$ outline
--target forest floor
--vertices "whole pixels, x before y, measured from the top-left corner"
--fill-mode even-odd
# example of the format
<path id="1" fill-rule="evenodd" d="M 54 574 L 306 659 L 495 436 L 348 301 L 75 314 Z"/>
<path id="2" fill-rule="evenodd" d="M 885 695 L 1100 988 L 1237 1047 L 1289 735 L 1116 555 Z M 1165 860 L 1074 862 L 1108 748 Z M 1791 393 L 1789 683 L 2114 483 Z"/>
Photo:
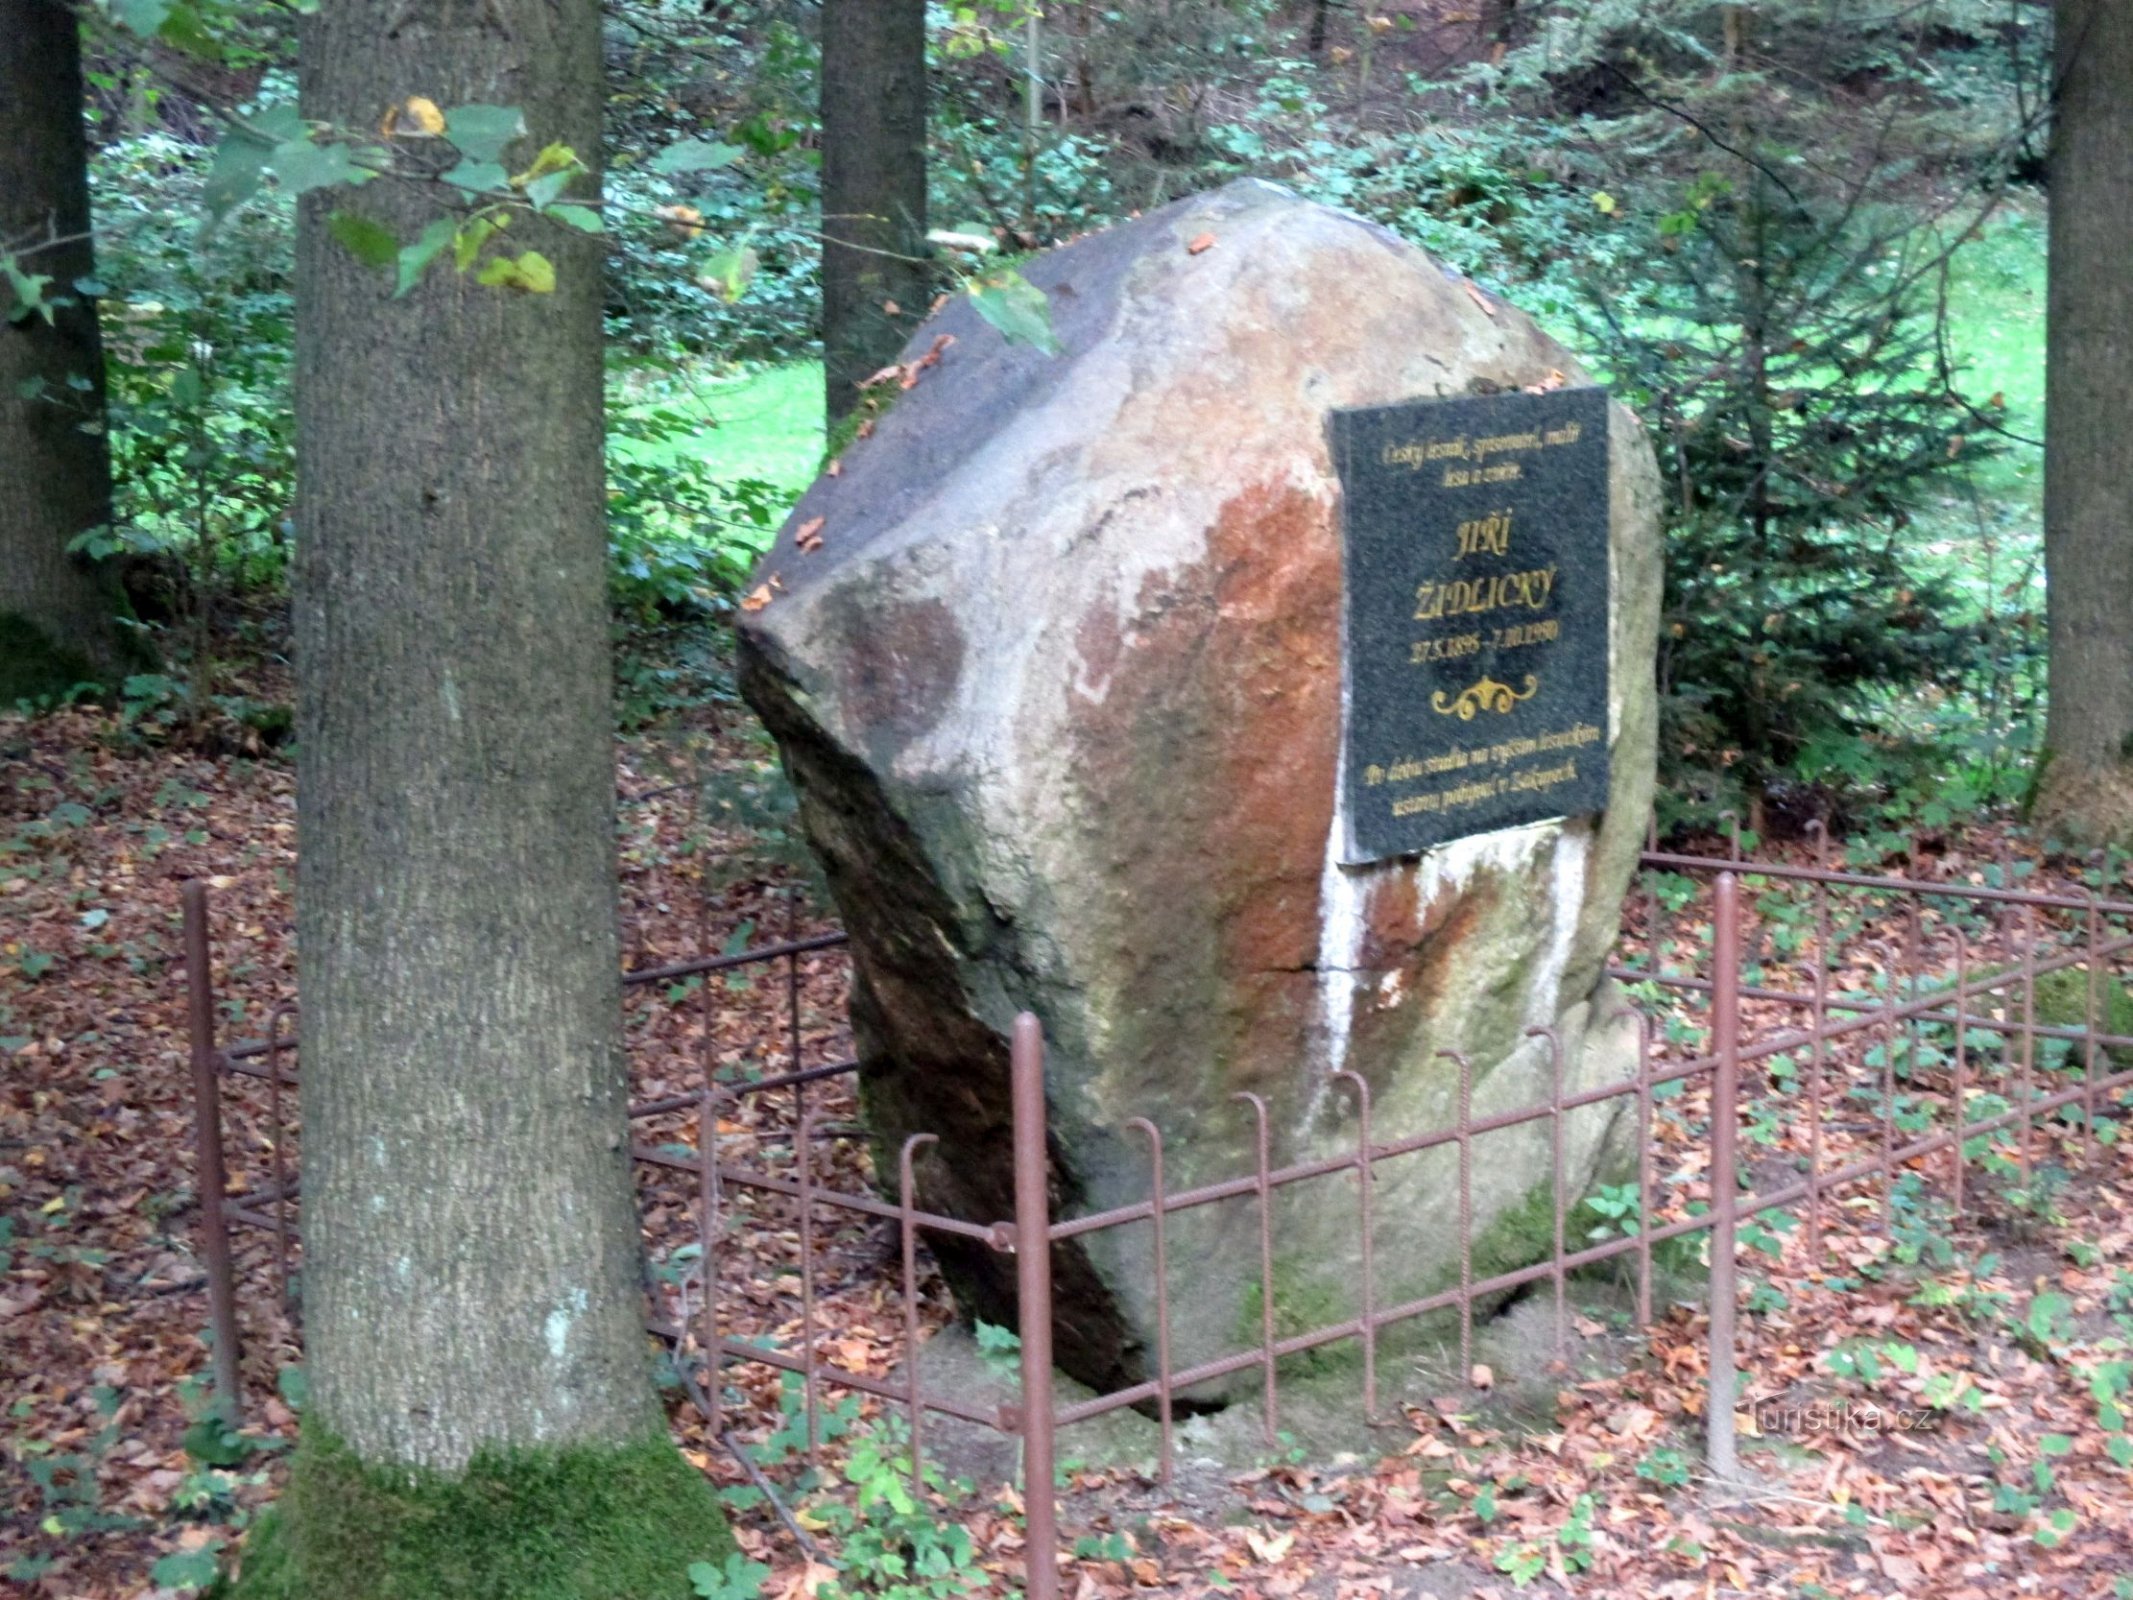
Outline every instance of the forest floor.
<path id="1" fill-rule="evenodd" d="M 1853 1426 L 1744 1438 L 1753 1494 L 1708 1483 L 1699 1465 L 1706 1320 L 1692 1293 L 1638 1339 L 1574 1284 L 1572 1369 L 1543 1375 L 1539 1412 L 1492 1404 L 1493 1372 L 1390 1407 L 1370 1450 L 1321 1459 L 1286 1439 L 1243 1468 L 1197 1462 L 1169 1494 L 1137 1463 L 1076 1469 L 1064 1511 L 1074 1600 L 1139 1590 L 1252 1597 L 1552 1593 L 1640 1596 L 2133 1596 L 2133 1455 L 2122 1410 L 2133 1321 L 2133 1167 L 2115 1139 L 2083 1155 L 2060 1124 L 2036 1134 L 2036 1180 L 2017 1186 L 1989 1148 L 1962 1213 L 1934 1205 L 1923 1174 L 1887 1227 L 1877 1188 L 1831 1199 L 1818 1256 L 1798 1228 L 1750 1235 L 1740 1347 L 1749 1400 L 1850 1406 Z M 293 998 L 294 775 L 273 753 L 209 752 L 144 742 L 106 712 L 78 708 L 0 729 L 0 1363 L 7 1399 L 0 1561 L 25 1594 L 88 1597 L 190 1592 L 274 1490 L 301 1404 L 300 1356 L 281 1296 L 271 1231 L 239 1239 L 248 1428 L 238 1449 L 197 1428 L 206 1366 L 178 890 L 192 876 L 212 883 L 223 1036 L 258 1035 L 273 1005 Z M 749 757 L 701 722 L 624 741 L 621 762 L 624 964 L 636 968 L 833 926 L 784 873 L 733 866 L 732 838 L 707 822 L 695 779 Z M 809 1062 L 845 1055 L 841 957 L 810 955 L 792 992 L 781 973 L 638 989 L 628 1016 L 638 1095 L 782 1069 L 796 1023 Z M 800 1600 L 830 1577 L 840 1473 L 811 1481 L 795 1459 L 792 1407 L 768 1369 L 735 1369 L 729 1428 L 820 1548 L 811 1560 L 735 1456 L 677 1396 L 674 1428 L 691 1457 L 736 1494 L 743 1546 L 769 1569 L 763 1594 Z M 854 1369 L 887 1376 L 903 1357 L 893 1232 L 872 1223 L 821 1230 L 824 1350 Z M 793 1336 L 796 1234 L 769 1224 L 735 1228 L 719 1283 L 730 1328 Z M 1013 1493 L 994 1480 L 936 1496 L 934 1514 L 971 1534 L 968 1580 L 997 1595 L 1019 1585 L 1020 1535 Z M 643 1187 L 654 1273 L 670 1302 L 687 1280 L 691 1184 Z M 1693 1207 L 1707 1154 L 1692 1090 L 1654 1128 L 1674 1203 Z M 231 1187 L 264 1183 L 275 1161 L 263 1094 L 232 1090 Z M 1757 1159 L 1788 1156 L 1798 1128 L 1779 1114 L 1798 1085 L 1774 1064 L 1744 1088 Z M 719 1134 L 775 1165 L 792 1107 L 769 1094 L 744 1100 Z M 1984 827 L 1936 840 L 1931 870 L 1954 881 L 1988 881 L 2008 839 Z M 1691 962 L 1707 929 L 1693 892 L 1681 888 L 1662 942 Z M 860 1141 L 831 1139 L 818 1177 L 853 1190 L 872 1181 Z M 2028 881 L 2081 892 L 2080 863 L 2035 861 Z M 850 1115 L 849 1088 L 818 1087 L 811 1109 L 833 1122 Z M 948 1323 L 946 1299 L 927 1273 L 924 1327 Z M 833 1468 L 876 1423 L 860 1419 L 829 1446 Z M 1756 909 L 1760 940 L 1792 914 L 1767 903 Z M 1977 937 L 2010 946 L 2024 929 L 2005 920 Z M 1696 1019 L 1683 1016 L 1666 1035 L 1691 1050 Z"/>

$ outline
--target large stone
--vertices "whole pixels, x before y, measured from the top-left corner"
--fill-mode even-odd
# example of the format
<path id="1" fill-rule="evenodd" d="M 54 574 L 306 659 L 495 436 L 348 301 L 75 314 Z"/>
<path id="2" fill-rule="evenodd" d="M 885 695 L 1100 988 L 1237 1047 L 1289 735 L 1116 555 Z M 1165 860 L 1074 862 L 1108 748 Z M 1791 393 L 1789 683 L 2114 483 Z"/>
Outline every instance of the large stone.
<path id="1" fill-rule="evenodd" d="M 1570 1090 L 1631 1073 L 1634 1035 L 1602 977 L 1652 800 L 1659 569 L 1654 458 L 1633 416 L 1611 409 L 1611 788 L 1603 815 L 1502 831 L 1358 870 L 1343 869 L 1335 815 L 1342 708 L 1340 488 L 1328 450 L 1330 409 L 1586 380 L 1572 356 L 1528 321 L 1384 230 L 1260 182 L 1239 182 L 1049 253 L 1025 270 L 1048 293 L 1061 356 L 1006 342 L 959 300 L 925 326 L 910 356 L 951 335 L 940 360 L 802 501 L 756 576 L 774 597 L 741 626 L 743 690 L 777 738 L 854 947 L 854 1018 L 866 1113 L 889 1171 L 906 1134 L 938 1134 L 917 1164 L 922 1205 L 988 1223 L 1011 1215 L 1007 1034 L 1016 1010 L 1033 1010 L 1046 1028 L 1055 1206 L 1067 1216 L 1144 1199 L 1151 1176 L 1142 1116 L 1162 1130 L 1170 1190 L 1252 1172 L 1256 1157 L 1247 1090 L 1266 1102 L 1275 1165 L 1352 1151 L 1358 1124 L 1347 1068 L 1371 1084 L 1378 1142 L 1452 1125 L 1457 1081 L 1445 1049 L 1472 1060 L 1476 1119 L 1549 1099 L 1554 1028 Z M 1145 1223 L 1083 1237 L 1057 1252 L 1060 1365 L 1100 1389 L 1149 1375 L 1155 1358 L 1151 1230 Z M 1245 1198 L 1174 1215 L 1168 1245 L 1174 1368 L 1257 1345 L 1262 1303 L 1257 1204 Z M 1357 1182 L 1343 1172 L 1286 1190 L 1274 1208 L 1274 1308 L 1280 1334 L 1353 1315 L 1361 1299 Z M 1383 1164 L 1375 1192 L 1375 1300 L 1380 1309 L 1458 1282 L 1458 1154 L 1449 1143 Z M 1471 1152 L 1475 1278 L 1548 1255 L 1555 1229 L 1553 1125 L 1547 1118 L 1478 1137 Z M 966 1309 L 996 1323 L 1012 1317 L 1013 1258 L 943 1239 L 935 1247 Z M 1562 1118 L 1563 1201 L 1572 1207 L 1602 1162 L 1614 1109 L 1602 1105 Z"/>

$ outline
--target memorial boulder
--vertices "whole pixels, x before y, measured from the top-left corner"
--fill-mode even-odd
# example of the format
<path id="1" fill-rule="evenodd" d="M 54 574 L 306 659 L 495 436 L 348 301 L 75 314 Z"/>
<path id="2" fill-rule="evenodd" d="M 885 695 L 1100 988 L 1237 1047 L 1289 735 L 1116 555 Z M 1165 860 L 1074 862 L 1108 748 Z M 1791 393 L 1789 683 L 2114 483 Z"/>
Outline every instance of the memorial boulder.
<path id="1" fill-rule="evenodd" d="M 1055 1215 L 1085 1213 L 1146 1199 L 1151 1168 L 1139 1117 L 1162 1130 L 1170 1189 L 1250 1174 L 1258 1158 L 1248 1092 L 1264 1103 L 1275 1166 L 1354 1150 L 1358 1077 L 1370 1087 L 1377 1143 L 1453 1126 L 1463 1053 L 1477 1119 L 1635 1072 L 1635 1033 L 1603 973 L 1652 802 L 1659 577 L 1656 469 L 1639 425 L 1527 318 L 1382 229 L 1261 182 L 1239 182 L 1052 251 L 1024 269 L 1048 300 L 1058 355 L 1006 340 L 959 299 L 924 326 L 907 358 L 939 357 L 805 497 L 761 565 L 741 633 L 742 689 L 776 737 L 851 940 L 863 1107 L 889 1175 L 906 1134 L 937 1134 L 916 1163 L 921 1205 L 986 1223 L 1010 1215 L 1008 1035 L 1022 1008 L 1045 1025 Z M 1611 1159 L 1611 1106 L 1563 1118 L 1561 1197 L 1549 1118 L 1475 1138 L 1469 1172 L 1475 1279 L 1549 1255 L 1556 1224 Z M 1057 1359 L 1069 1373 L 1106 1388 L 1151 1374 L 1158 1293 L 1146 1224 L 1089 1234 L 1056 1253 Z M 1175 1215 L 1167 1254 L 1175 1365 L 1257 1346 L 1265 1304 L 1256 1203 L 1240 1199 Z M 1273 1210 L 1273 1309 L 1280 1334 L 1354 1315 L 1360 1290 L 1357 1192 L 1352 1172 L 1283 1189 Z M 1459 1156 L 1445 1143 L 1381 1164 L 1375 1192 L 1375 1302 L 1382 1308 L 1459 1281 Z M 944 1239 L 934 1246 L 965 1309 L 996 1323 L 1012 1317 L 1013 1258 Z"/>

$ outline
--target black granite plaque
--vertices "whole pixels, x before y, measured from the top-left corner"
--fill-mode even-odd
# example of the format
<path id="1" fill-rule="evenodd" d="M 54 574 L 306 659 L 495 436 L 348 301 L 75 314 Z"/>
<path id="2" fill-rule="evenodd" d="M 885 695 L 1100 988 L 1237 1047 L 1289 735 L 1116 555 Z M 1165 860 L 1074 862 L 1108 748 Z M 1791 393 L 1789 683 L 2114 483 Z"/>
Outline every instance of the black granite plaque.
<path id="1" fill-rule="evenodd" d="M 1579 388 L 1335 411 L 1331 437 L 1344 492 L 1346 695 L 1342 789 L 1350 863 L 1414 853 L 1449 840 L 1604 807 L 1608 786 L 1610 552 L 1607 400 L 1602 388 Z"/>

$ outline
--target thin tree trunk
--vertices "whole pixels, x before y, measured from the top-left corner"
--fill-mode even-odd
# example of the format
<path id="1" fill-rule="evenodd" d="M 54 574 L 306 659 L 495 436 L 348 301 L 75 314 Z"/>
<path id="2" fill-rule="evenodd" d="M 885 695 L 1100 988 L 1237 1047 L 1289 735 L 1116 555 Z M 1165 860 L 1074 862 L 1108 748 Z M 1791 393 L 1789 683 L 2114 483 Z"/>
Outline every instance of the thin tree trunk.
<path id="1" fill-rule="evenodd" d="M 72 539 L 109 521 L 111 490 L 104 420 L 104 368 L 95 302 L 73 288 L 94 273 L 78 19 L 64 0 L 0 0 L 0 253 L 14 252 L 24 273 L 49 279 L 43 297 L 68 299 L 48 323 L 38 312 L 0 323 L 0 706 L 23 696 L 59 692 L 88 677 L 113 685 L 140 653 L 130 646 L 117 619 L 127 611 L 113 566 L 67 552 Z M 0 280 L 0 319 L 15 305 L 15 294 Z"/>
<path id="2" fill-rule="evenodd" d="M 566 228 L 521 218 L 504 236 L 512 253 L 537 248 L 555 264 L 553 294 L 484 287 L 442 263 L 404 300 L 327 232 L 334 209 L 361 210 L 408 240 L 437 210 L 423 186 L 378 182 L 361 191 L 314 192 L 300 207 L 297 254 L 299 821 L 307 1354 L 315 1420 L 363 1461 L 459 1472 L 480 1449 L 639 1440 L 660 1426 L 644 1349 L 638 1227 L 628 1165 L 615 925 L 609 636 L 605 599 L 600 243 Z M 529 131 L 506 156 L 519 167 L 552 140 L 598 161 L 602 65 L 596 0 L 493 0 L 450 6 L 334 0 L 309 23 L 300 82 L 305 117 L 366 131 L 403 97 L 520 107 Z"/>
<path id="3" fill-rule="evenodd" d="M 1327 47 L 1331 5 L 1331 0 L 1314 0 L 1308 37 L 1308 52 L 1315 57 L 1322 57 Z"/>
<path id="4" fill-rule="evenodd" d="M 824 0 L 822 9 L 823 313 L 827 412 L 833 424 L 859 405 L 859 383 L 895 358 L 928 307 L 932 274 L 925 258 L 927 222 L 925 0 Z"/>
<path id="5" fill-rule="evenodd" d="M 2117 0 L 2063 0 L 2057 21 L 2057 101 L 2050 164 L 2050 188 L 2045 529 L 2049 624 L 2047 755 L 2038 800 L 2038 818 L 2074 840 L 2133 842 L 2133 524 L 2126 497 L 2133 482 L 2133 438 L 2124 416 L 2133 388 L 2133 202 L 2133 9 Z"/>

